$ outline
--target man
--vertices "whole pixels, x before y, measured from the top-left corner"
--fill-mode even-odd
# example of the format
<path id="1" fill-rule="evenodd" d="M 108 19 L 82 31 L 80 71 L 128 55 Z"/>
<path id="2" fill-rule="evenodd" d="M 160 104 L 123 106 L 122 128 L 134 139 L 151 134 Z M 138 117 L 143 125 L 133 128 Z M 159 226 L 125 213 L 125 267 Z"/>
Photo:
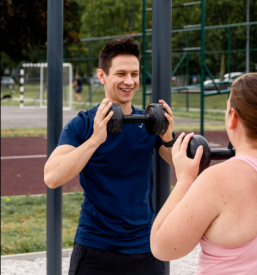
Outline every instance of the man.
<path id="1" fill-rule="evenodd" d="M 106 97 L 100 105 L 79 114 L 66 125 L 62 133 L 57 147 L 49 158 L 45 166 L 45 182 L 51 188 L 55 188 L 64 184 L 80 173 L 80 182 L 84 190 L 84 199 L 78 225 L 70 266 L 69 275 L 77 275 L 88 274 L 92 275 L 121 274 L 145 275 L 165 274 L 163 263 L 155 258 L 150 251 L 150 232 L 154 213 L 152 201 L 153 182 L 152 177 L 152 158 L 153 148 L 157 149 L 159 153 L 168 163 L 172 165 L 171 148 L 173 120 L 170 108 L 164 101 L 160 100 L 167 112 L 165 115 L 169 122 L 168 130 L 160 137 L 148 135 L 144 125 L 130 124 L 124 124 L 122 131 L 119 135 L 107 135 L 107 124 L 113 114 L 112 110 L 107 116 L 107 114 L 113 102 L 119 103 L 123 109 L 124 115 L 135 114 L 144 114 L 144 112 L 133 107 L 131 103 L 133 97 L 139 85 L 139 46 L 130 38 L 126 37 L 109 41 L 99 55 L 99 67 L 97 74 L 100 81 L 104 86 Z"/>
<path id="2" fill-rule="evenodd" d="M 74 82 L 73 81 L 73 86 L 76 86 L 76 89 L 74 94 L 76 97 L 79 103 L 80 102 L 82 101 L 82 97 L 81 93 L 83 88 L 82 87 L 82 81 L 79 74 L 76 74 L 75 76 L 76 78 Z"/>

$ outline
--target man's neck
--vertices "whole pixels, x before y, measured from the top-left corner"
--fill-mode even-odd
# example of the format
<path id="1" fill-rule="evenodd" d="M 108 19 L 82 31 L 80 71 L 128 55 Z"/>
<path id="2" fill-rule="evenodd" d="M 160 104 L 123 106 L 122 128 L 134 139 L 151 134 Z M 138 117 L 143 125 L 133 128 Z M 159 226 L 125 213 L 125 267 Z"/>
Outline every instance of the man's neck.
<path id="1" fill-rule="evenodd" d="M 122 103 L 124 104 L 119 103 L 121 106 L 123 110 L 124 115 L 130 115 L 131 114 L 133 109 L 132 110 L 132 106 L 131 102 L 127 103 Z"/>

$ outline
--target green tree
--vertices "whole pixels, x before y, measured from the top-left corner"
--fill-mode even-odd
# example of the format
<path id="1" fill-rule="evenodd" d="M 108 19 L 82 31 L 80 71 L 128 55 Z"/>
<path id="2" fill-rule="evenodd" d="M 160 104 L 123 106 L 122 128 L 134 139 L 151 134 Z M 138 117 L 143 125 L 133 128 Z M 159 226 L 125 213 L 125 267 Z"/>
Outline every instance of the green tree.
<path id="1" fill-rule="evenodd" d="M 4 68 L 16 64 L 22 60 L 27 60 L 32 62 L 36 62 L 40 60 L 40 50 L 41 50 L 46 48 L 47 34 L 47 0 L 37 0 L 33 1 L 25 0 L 21 1 L 17 0 L 1 0 L 1 35 L 2 41 L 1 46 L 1 75 Z M 80 13 L 81 10 L 78 4 L 75 0 L 64 0 L 64 42 L 68 44 L 76 42 L 77 44 L 79 41 L 78 35 L 79 31 Z"/>

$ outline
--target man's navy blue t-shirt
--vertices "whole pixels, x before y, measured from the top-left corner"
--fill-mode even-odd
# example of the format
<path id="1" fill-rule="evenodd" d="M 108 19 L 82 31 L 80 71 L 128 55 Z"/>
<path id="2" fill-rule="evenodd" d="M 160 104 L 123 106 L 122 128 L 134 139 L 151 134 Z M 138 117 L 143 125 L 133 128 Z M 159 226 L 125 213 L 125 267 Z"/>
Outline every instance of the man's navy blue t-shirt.
<path id="1" fill-rule="evenodd" d="M 158 136 L 152 136 L 147 133 L 143 124 L 124 124 L 121 134 L 115 135 L 108 135 L 106 141 L 99 146 L 86 165 L 80 173 L 80 183 L 84 190 L 84 199 L 79 219 L 79 223 L 75 237 L 75 241 L 82 245 L 105 250 L 112 250 L 127 254 L 132 254 L 145 253 L 150 251 L 150 233 L 154 212 L 152 200 L 153 183 L 152 174 L 152 158 L 153 148 L 159 149 L 161 145 L 161 138 Z M 66 125 L 61 134 L 58 146 L 66 144 L 78 147 L 91 137 L 93 130 L 94 118 L 99 105 L 91 109 L 80 113 Z M 144 111 L 136 110 L 132 105 L 132 114 L 144 114 Z"/>

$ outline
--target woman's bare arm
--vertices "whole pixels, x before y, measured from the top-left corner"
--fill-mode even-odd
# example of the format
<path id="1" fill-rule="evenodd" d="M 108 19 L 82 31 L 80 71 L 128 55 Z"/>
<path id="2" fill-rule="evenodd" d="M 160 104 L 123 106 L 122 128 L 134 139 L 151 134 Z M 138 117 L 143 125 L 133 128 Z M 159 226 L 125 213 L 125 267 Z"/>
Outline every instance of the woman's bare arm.
<path id="1" fill-rule="evenodd" d="M 160 260 L 167 261 L 179 258 L 188 254 L 197 244 L 210 224 L 220 214 L 219 203 L 219 199 L 217 189 L 215 168 L 211 168 L 204 172 L 193 182 L 198 170 L 201 153 L 199 149 L 195 160 L 185 159 L 187 145 L 191 135 L 186 136 L 182 144 L 183 133 L 178 140 L 181 144 L 178 149 L 184 151 L 183 155 L 175 155 L 174 160 L 178 181 L 171 194 L 157 216 L 154 222 L 151 233 L 151 249 L 154 256 Z M 185 167 L 176 166 L 176 158 L 180 158 L 179 162 L 183 165 L 187 167 L 188 171 L 196 171 L 192 173 L 184 173 L 182 177 L 178 176 L 180 168 L 184 171 Z M 173 147 L 178 146 L 178 143 Z"/>

